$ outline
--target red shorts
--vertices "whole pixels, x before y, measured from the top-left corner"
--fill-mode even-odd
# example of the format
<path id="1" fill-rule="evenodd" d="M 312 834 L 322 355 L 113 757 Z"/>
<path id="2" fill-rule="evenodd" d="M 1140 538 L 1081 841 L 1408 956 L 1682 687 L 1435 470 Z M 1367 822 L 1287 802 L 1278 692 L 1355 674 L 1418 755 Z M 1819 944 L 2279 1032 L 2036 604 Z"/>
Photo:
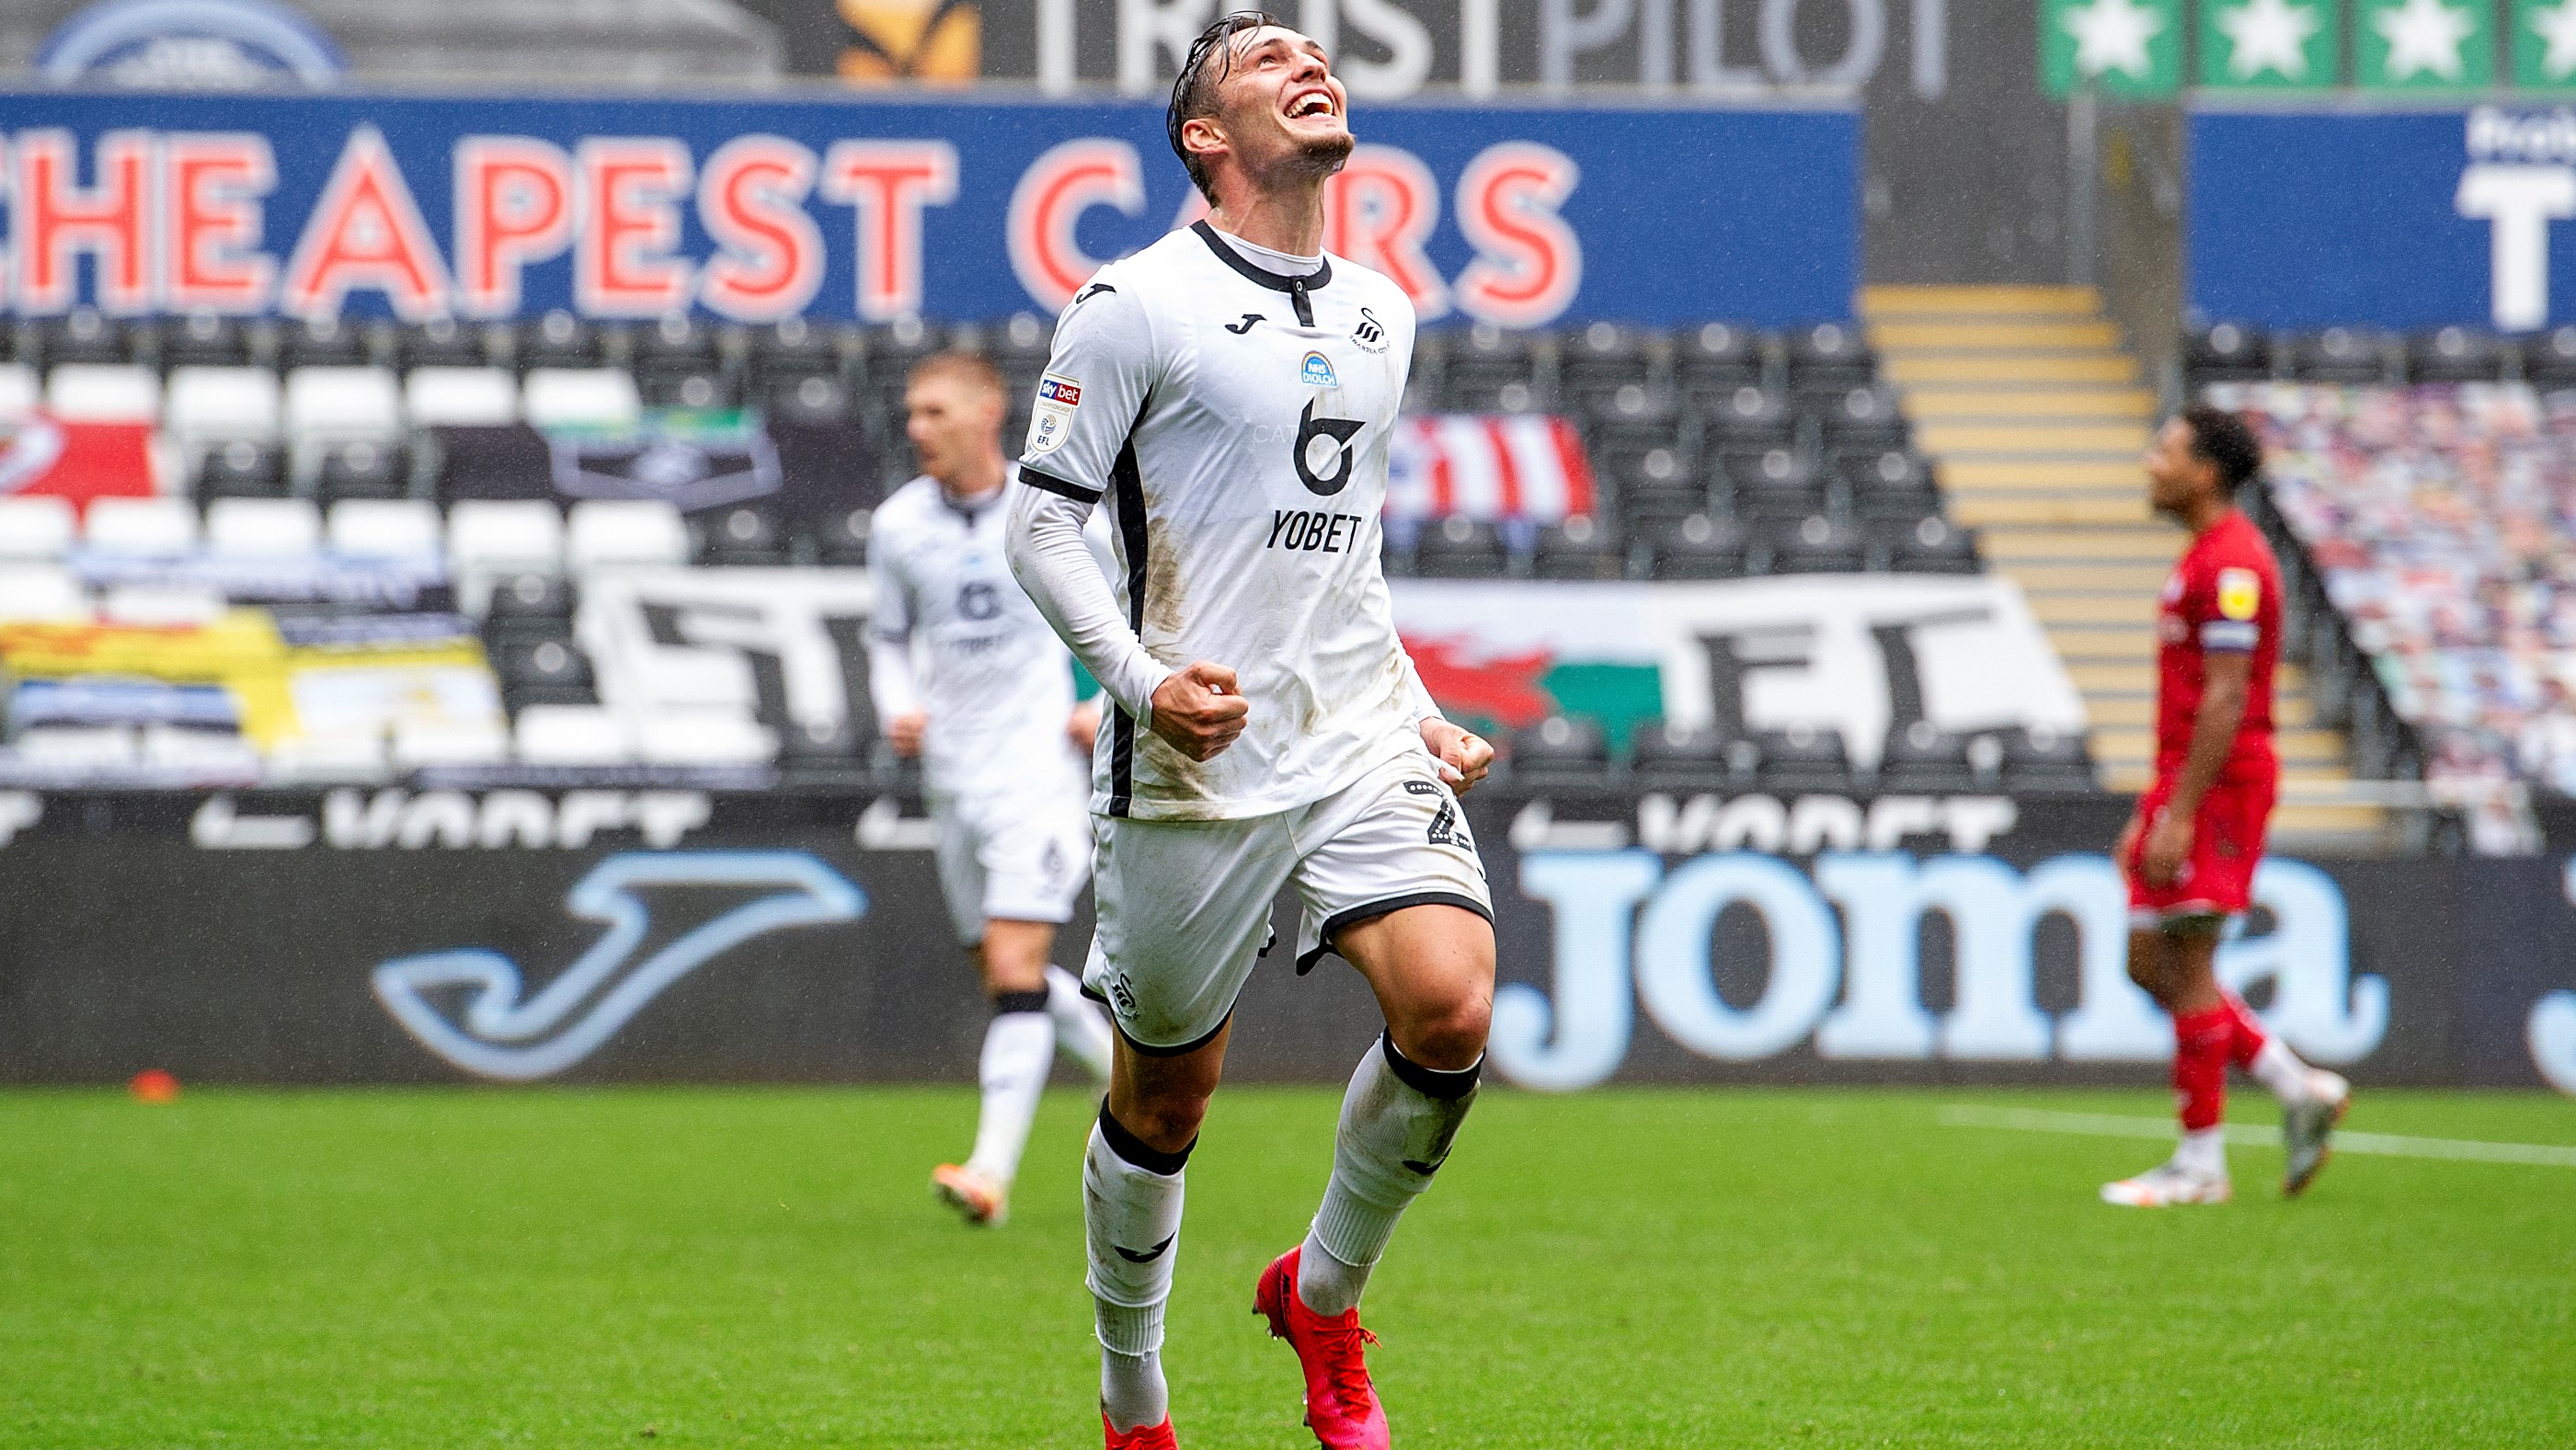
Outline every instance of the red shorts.
<path id="1" fill-rule="evenodd" d="M 2171 885 L 2159 888 L 2146 884 L 2141 862 L 2148 832 L 2165 808 L 2176 782 L 2169 776 L 2161 776 L 2139 802 L 2138 819 L 2146 824 L 2129 856 L 2119 864 L 2128 883 L 2132 925 L 2152 926 L 2182 918 L 2239 915 L 2250 909 L 2252 879 L 2261 858 L 2278 782 L 2273 772 L 2222 779 L 2205 795 L 2196 819 L 2191 849 Z"/>

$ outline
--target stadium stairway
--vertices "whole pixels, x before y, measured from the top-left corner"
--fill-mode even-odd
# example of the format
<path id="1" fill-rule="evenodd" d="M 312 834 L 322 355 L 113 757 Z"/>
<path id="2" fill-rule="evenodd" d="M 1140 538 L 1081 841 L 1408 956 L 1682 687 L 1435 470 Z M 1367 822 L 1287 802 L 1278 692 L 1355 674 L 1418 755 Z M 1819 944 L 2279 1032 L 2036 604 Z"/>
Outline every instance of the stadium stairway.
<path id="1" fill-rule="evenodd" d="M 1861 313 L 1890 380 L 1900 390 L 1920 447 L 1937 464 L 1954 519 L 1979 530 L 1990 565 L 2018 581 L 2086 701 L 2102 782 L 2116 791 L 2143 789 L 2151 769 L 2154 697 L 2153 601 L 2179 551 L 2183 535 L 2148 510 L 2139 463 L 2157 403 L 2094 288 L 2037 286 L 1873 286 L 1862 289 Z M 2277 686 L 2285 803 L 2274 816 L 2274 835 L 2304 848 L 2385 849 L 2393 838 L 2388 813 L 2379 806 L 2324 802 L 2353 777 L 2347 741 L 2339 731 L 2318 727 L 2303 668 L 2284 666 Z"/>

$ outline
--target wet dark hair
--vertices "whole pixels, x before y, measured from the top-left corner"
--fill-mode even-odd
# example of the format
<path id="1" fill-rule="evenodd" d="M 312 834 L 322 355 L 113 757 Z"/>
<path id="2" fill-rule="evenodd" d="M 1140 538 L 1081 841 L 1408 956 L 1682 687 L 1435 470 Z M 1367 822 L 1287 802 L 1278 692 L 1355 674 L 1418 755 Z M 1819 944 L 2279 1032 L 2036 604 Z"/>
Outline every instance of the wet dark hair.
<path id="1" fill-rule="evenodd" d="M 1215 114 L 1217 88 L 1232 68 L 1232 38 L 1245 32 L 1284 23 L 1266 11 L 1244 10 L 1226 14 L 1206 28 L 1193 42 L 1178 72 L 1167 113 L 1167 136 L 1172 149 L 1203 196 L 1213 205 L 1217 199 L 1203 161 L 1184 146 L 1183 129 L 1188 121 Z"/>
<path id="2" fill-rule="evenodd" d="M 2205 403 L 2185 407 L 2178 416 L 2189 426 L 2192 436 L 2192 455 L 2216 465 L 2222 491 L 2231 496 L 2261 471 L 2262 447 L 2250 426 L 2236 413 Z"/>

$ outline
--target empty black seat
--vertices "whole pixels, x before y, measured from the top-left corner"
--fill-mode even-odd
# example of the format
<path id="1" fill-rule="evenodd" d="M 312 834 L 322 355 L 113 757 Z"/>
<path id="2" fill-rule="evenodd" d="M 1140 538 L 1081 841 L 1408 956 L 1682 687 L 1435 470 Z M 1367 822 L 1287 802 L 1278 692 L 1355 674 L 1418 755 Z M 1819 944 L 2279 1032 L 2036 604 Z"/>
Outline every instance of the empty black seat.
<path id="1" fill-rule="evenodd" d="M 92 308 L 79 307 L 63 317 L 34 324 L 32 341 L 44 367 L 66 364 L 123 364 L 134 360 L 134 340 L 125 324 L 106 317 Z"/>
<path id="2" fill-rule="evenodd" d="M 1799 517 L 1822 511 L 1827 505 L 1826 487 L 1798 454 L 1783 445 L 1767 448 L 1729 450 L 1718 457 L 1717 476 L 1731 494 L 1737 513 L 1748 516 Z"/>
<path id="3" fill-rule="evenodd" d="M 703 373 L 717 371 L 723 366 L 714 330 L 693 317 L 677 314 L 664 317 L 638 334 L 633 341 L 632 369 L 639 375 L 658 372 Z"/>
<path id="4" fill-rule="evenodd" d="M 2084 735 L 2037 728 L 2007 731 L 2001 735 L 2003 780 L 2007 788 L 2017 790 L 2092 791 L 2098 787 Z"/>
<path id="5" fill-rule="evenodd" d="M 522 323 L 516 334 L 515 362 L 523 370 L 539 368 L 592 368 L 602 365 L 605 358 L 603 339 L 598 329 L 568 311 L 551 310 L 531 323 Z"/>
<path id="6" fill-rule="evenodd" d="M 2375 330 L 2337 326 L 2296 340 L 2292 346 L 2293 373 L 2303 380 L 2357 384 L 2372 384 L 2387 381 L 2387 339 Z"/>
<path id="7" fill-rule="evenodd" d="M 807 424 L 842 424 L 850 421 L 853 413 L 853 400 L 847 386 L 839 377 L 825 374 L 814 374 L 793 378 L 783 378 L 770 383 L 762 397 L 767 415 L 785 422 Z"/>
<path id="8" fill-rule="evenodd" d="M 2504 374 L 2511 351 L 2510 345 L 2496 336 L 2450 325 L 2407 344 L 2408 369 L 2414 380 L 2430 382 L 2461 382 L 2494 381 Z"/>
<path id="9" fill-rule="evenodd" d="M 1702 420 L 1712 446 L 1788 446 L 1794 438 L 1795 417 L 1785 398 L 1748 383 L 1716 396 L 1700 398 Z"/>
<path id="10" fill-rule="evenodd" d="M 1576 515 L 1538 532 L 1531 570 L 1536 577 L 1548 579 L 1602 580 L 1619 578 L 1624 571 L 1624 556 L 1609 531 L 1591 516 Z"/>
<path id="11" fill-rule="evenodd" d="M 1510 738 L 1510 769 L 1515 780 L 1533 783 L 1589 783 L 1600 779 L 1608 771 L 1609 757 L 1605 733 L 1600 725 L 1591 719 L 1552 716 L 1514 732 Z"/>
<path id="12" fill-rule="evenodd" d="M 979 349 L 1003 374 L 1012 393 L 1032 392 L 1050 357 L 1052 338 L 1050 325 L 1034 313 L 1021 312 L 982 332 Z"/>
<path id="13" fill-rule="evenodd" d="M 1763 539 L 1770 573 L 1840 573 L 1860 571 L 1864 564 L 1864 545 L 1851 528 L 1822 513 L 1782 521 L 1765 531 Z"/>
<path id="14" fill-rule="evenodd" d="M 2273 351 L 2269 335 L 2239 323 L 2223 321 L 2187 335 L 2184 344 L 2184 367 L 2193 386 L 2213 382 L 2260 380 L 2271 376 Z"/>
<path id="15" fill-rule="evenodd" d="M 754 330 L 745 338 L 745 369 L 752 386 L 762 390 L 778 382 L 816 376 L 838 378 L 842 371 L 841 337 L 798 317 L 789 317 L 771 327 Z"/>
<path id="16" fill-rule="evenodd" d="M 409 456 L 402 450 L 364 439 L 327 445 L 314 467 L 318 491 L 325 500 L 397 498 L 409 494 L 411 475 Z"/>
<path id="17" fill-rule="evenodd" d="M 862 740 L 849 722 L 802 721 L 785 723 L 779 730 L 780 762 L 783 766 L 806 765 L 830 765 L 854 761 L 863 757 L 870 742 Z"/>
<path id="18" fill-rule="evenodd" d="M 1975 574 L 1983 570 L 1974 531 L 1955 526 L 1937 513 L 1913 519 L 1881 521 L 1869 542 L 1869 567 L 1909 573 Z"/>
<path id="19" fill-rule="evenodd" d="M 1849 791 L 1852 781 L 1848 755 L 1840 732 L 1799 722 L 1784 729 L 1752 731 L 1751 739 L 1759 751 L 1759 778 L 1765 789 L 1785 793 L 1816 791 L 1831 792 Z"/>
<path id="20" fill-rule="evenodd" d="M 1668 486 L 1624 484 L 1616 495 L 1620 514 L 1633 534 L 1651 534 L 1664 525 L 1693 514 L 1708 513 L 1722 509 L 1724 503 L 1695 481 L 1686 479 Z"/>
<path id="21" fill-rule="evenodd" d="M 201 459 L 196 491 L 202 499 L 280 497 L 288 492 L 289 479 L 284 454 L 279 447 L 235 439 L 209 449 Z"/>
<path id="22" fill-rule="evenodd" d="M 159 343 L 159 362 L 164 369 L 185 366 L 245 366 L 255 362 L 252 333 L 240 319 L 201 312 L 164 323 Z"/>
<path id="23" fill-rule="evenodd" d="M 741 505 L 694 517 L 690 522 L 698 537 L 698 562 L 709 565 L 738 567 L 779 565 L 788 562 L 784 531 L 771 513 L 753 506 Z"/>
<path id="24" fill-rule="evenodd" d="M 1753 328 L 1713 320 L 1683 334 L 1676 342 L 1673 366 L 1677 385 L 1692 396 L 1707 399 L 1718 399 L 1740 387 L 1762 385 L 1766 366 L 1760 335 Z"/>
<path id="25" fill-rule="evenodd" d="M 1677 425 L 1677 414 L 1670 398 L 1639 382 L 1626 382 L 1604 391 L 1588 394 L 1575 401 L 1589 431 L 1596 435 L 1619 429 L 1654 429 L 1669 435 Z"/>
<path id="26" fill-rule="evenodd" d="M 462 325 L 450 318 L 435 318 L 418 325 L 399 330 L 394 337 L 397 364 L 405 370 L 421 367 L 478 367 L 491 365 L 492 354 L 486 329 Z"/>
<path id="27" fill-rule="evenodd" d="M 873 514 L 872 507 L 860 507 L 844 510 L 835 510 L 816 523 L 811 532 L 818 562 L 827 566 L 853 567 L 865 565 Z"/>
<path id="28" fill-rule="evenodd" d="M 531 572 L 519 574 L 495 581 L 486 611 L 487 624 L 496 632 L 516 631 L 539 634 L 568 634 L 575 601 L 569 582 L 552 575 Z"/>
<path id="29" fill-rule="evenodd" d="M 1734 520 L 1706 513 L 1695 513 L 1655 524 L 1645 541 L 1649 573 L 1657 579 L 1703 580 L 1741 577 L 1746 568 L 1746 544 L 1744 530 Z"/>
<path id="30" fill-rule="evenodd" d="M 1524 412 L 1538 406 L 1537 345 L 1531 334 L 1505 331 L 1489 324 L 1479 324 L 1447 340 L 1441 389 L 1445 407 L 1457 412 Z"/>
<path id="31" fill-rule="evenodd" d="M 1625 411 L 1615 405 L 1633 388 L 1641 398 L 1653 390 L 1653 347 L 1644 332 L 1603 321 L 1594 321 L 1564 340 L 1560 347 L 1559 388 L 1560 404 L 1596 412 Z"/>
<path id="32" fill-rule="evenodd" d="M 1630 738 L 1632 770 L 1641 786 L 1660 789 L 1723 788 L 1749 784 L 1758 773 L 1759 749 L 1751 740 L 1732 738 L 1713 724 L 1684 725 L 1662 720 L 1639 721 Z"/>
<path id="33" fill-rule="evenodd" d="M 895 322 L 867 329 L 862 338 L 864 395 L 868 405 L 900 423 L 906 386 L 913 366 L 942 350 L 943 338 L 915 318 L 906 317 Z"/>
<path id="34" fill-rule="evenodd" d="M 361 366 L 373 360 L 367 337 L 357 326 L 334 317 L 318 317 L 284 327 L 278 337 L 278 365 L 282 370 L 320 366 Z"/>
<path id="35" fill-rule="evenodd" d="M 493 641 L 493 664 L 507 702 L 514 708 L 535 704 L 566 705 L 594 703 L 598 697 L 590 664 L 568 634 L 508 633 Z"/>
<path id="36" fill-rule="evenodd" d="M 1941 495 L 1927 460 L 1907 450 L 1879 450 L 1838 455 L 1834 461 L 1835 471 L 1848 490 L 1855 511 L 1866 518 L 1911 520 L 1941 512 Z"/>
<path id="37" fill-rule="evenodd" d="M 1894 390 L 1881 385 L 1862 385 L 1845 389 L 1823 401 L 1819 409 L 1826 450 L 1835 453 L 1878 450 L 1904 450 L 1909 444 L 1909 429 Z"/>
<path id="38" fill-rule="evenodd" d="M 1678 440 L 1670 430 L 1614 430 L 1591 450 L 1596 476 L 1609 481 L 1614 489 L 1668 490 L 1689 485 L 1690 470 Z"/>
<path id="39" fill-rule="evenodd" d="M 1794 393 L 1837 393 L 1874 384 L 1877 360 L 1857 327 L 1845 323 L 1819 323 L 1788 335 L 1785 346 L 1790 390 Z"/>
<path id="40" fill-rule="evenodd" d="M 2538 386 L 2563 387 L 2576 382 L 2576 326 L 2560 326 L 2526 344 L 2524 351 L 2525 376 Z"/>
<path id="41" fill-rule="evenodd" d="M 689 372 L 658 371 L 638 374 L 636 378 L 640 400 L 647 406 L 664 408 L 705 409 L 731 406 L 735 392 L 721 369 Z"/>
<path id="42" fill-rule="evenodd" d="M 1424 529 L 1414 548 L 1414 569 L 1419 576 L 1435 578 L 1483 578 L 1504 575 L 1509 560 L 1493 524 L 1452 514 Z"/>
<path id="43" fill-rule="evenodd" d="M 1879 769 L 1878 787 L 1886 791 L 1921 793 L 1954 793 L 1975 789 L 1978 783 L 1970 759 L 1969 737 L 1943 731 L 1924 720 L 1917 720 L 1892 733 L 1885 745 Z"/>

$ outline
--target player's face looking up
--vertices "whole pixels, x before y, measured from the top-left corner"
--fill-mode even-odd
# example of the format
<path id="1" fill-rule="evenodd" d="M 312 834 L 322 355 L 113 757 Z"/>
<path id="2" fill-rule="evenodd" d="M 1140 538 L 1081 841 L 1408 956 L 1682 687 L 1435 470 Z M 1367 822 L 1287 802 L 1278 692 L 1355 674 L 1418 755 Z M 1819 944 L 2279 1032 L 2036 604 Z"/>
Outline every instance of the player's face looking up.
<path id="1" fill-rule="evenodd" d="M 1222 195 L 1229 174 L 1243 178 L 1260 191 L 1315 180 L 1336 173 L 1354 149 L 1344 86 L 1333 76 L 1320 44 L 1282 26 L 1264 26 L 1234 34 L 1220 52 L 1206 57 L 1198 94 L 1214 96 L 1212 111 L 1183 121 L 1181 144 L 1202 163 Z"/>
<path id="2" fill-rule="evenodd" d="M 923 472 L 953 488 L 966 483 L 977 462 L 995 446 L 1004 411 L 1001 393 L 957 371 L 939 370 L 916 375 L 906 390 L 907 432 Z"/>

